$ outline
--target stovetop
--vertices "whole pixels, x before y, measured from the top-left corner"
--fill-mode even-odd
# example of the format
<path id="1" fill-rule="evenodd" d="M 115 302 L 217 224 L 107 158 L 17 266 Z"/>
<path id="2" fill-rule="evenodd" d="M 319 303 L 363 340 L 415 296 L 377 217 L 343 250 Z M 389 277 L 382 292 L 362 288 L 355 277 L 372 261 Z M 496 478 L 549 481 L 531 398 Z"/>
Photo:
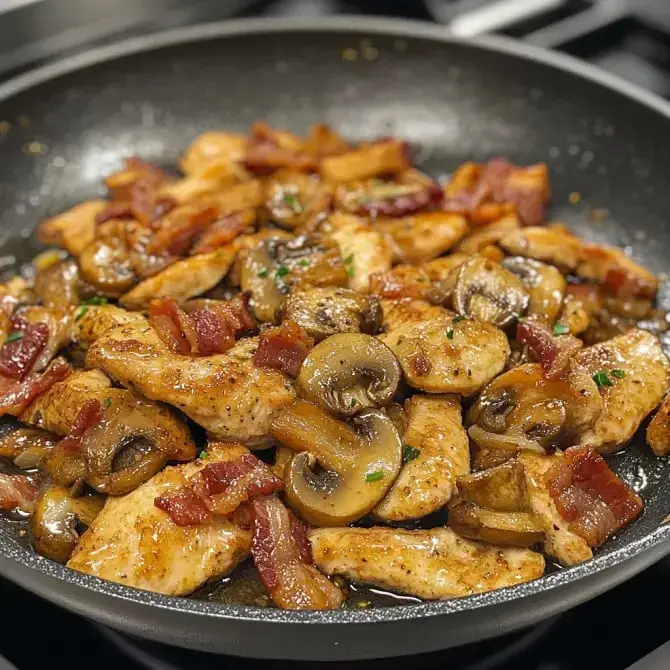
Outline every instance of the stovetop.
<path id="1" fill-rule="evenodd" d="M 420 19 L 449 25 L 452 31 L 465 37 L 492 31 L 542 46 L 559 49 L 600 66 L 670 99 L 670 0 L 383 0 L 141 0 L 0 0 L 0 80 L 56 58 L 126 37 L 178 26 L 239 16 L 319 16 L 337 14 L 371 14 Z M 411 658 L 346 664 L 348 670 L 448 668 L 452 670 L 664 670 L 670 669 L 670 646 L 667 625 L 658 600 L 670 590 L 670 560 L 666 560 L 610 592 L 530 631 L 453 651 Z M 3 656 L 20 670 L 42 669 L 47 663 L 56 668 L 80 662 L 102 664 L 103 668 L 170 670 L 207 670 L 215 668 L 279 670 L 290 667 L 294 670 L 313 667 L 306 663 L 256 661 L 210 656 L 131 639 L 101 628 L 41 600 L 14 585 L 0 579 L 0 601 L 4 605 L 0 641 L 0 670 L 4 670 Z M 326 664 L 333 668 L 344 668 L 345 664 Z"/>

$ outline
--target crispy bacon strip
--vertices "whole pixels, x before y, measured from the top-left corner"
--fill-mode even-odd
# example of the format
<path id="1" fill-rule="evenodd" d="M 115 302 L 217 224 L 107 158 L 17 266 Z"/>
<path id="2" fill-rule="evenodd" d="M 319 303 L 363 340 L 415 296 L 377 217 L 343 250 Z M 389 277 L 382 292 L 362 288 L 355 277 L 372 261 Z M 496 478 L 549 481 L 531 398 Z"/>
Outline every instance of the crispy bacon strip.
<path id="1" fill-rule="evenodd" d="M 557 336 L 552 335 L 544 326 L 530 320 L 517 323 L 516 339 L 526 345 L 534 356 L 541 364 L 547 378 L 552 379 L 558 377 L 566 368 L 571 358 L 583 345 L 582 341 L 570 334 Z"/>
<path id="2" fill-rule="evenodd" d="M 189 479 L 187 485 L 166 496 L 157 497 L 154 502 L 157 507 L 167 512 L 175 523 L 180 526 L 201 524 L 216 515 L 227 516 L 236 511 L 241 505 L 258 496 L 270 494 L 283 489 L 283 481 L 274 475 L 267 465 L 251 454 L 246 454 L 234 460 L 209 464 Z"/>
<path id="3" fill-rule="evenodd" d="M 80 450 L 82 439 L 88 429 L 98 424 L 102 420 L 103 414 L 103 409 L 101 403 L 96 398 L 91 398 L 84 403 L 79 412 L 67 436 L 60 441 L 57 448 L 67 451 L 74 452 Z"/>
<path id="4" fill-rule="evenodd" d="M 147 245 L 146 250 L 148 254 L 162 254 L 183 255 L 188 252 L 197 236 L 209 227 L 217 219 L 217 209 L 212 206 L 185 205 L 172 211 L 153 236 Z"/>
<path id="5" fill-rule="evenodd" d="M 289 375 L 296 376 L 303 362 L 314 343 L 313 339 L 296 323 L 290 320 L 285 320 L 279 327 L 267 329 L 261 333 L 258 348 L 253 357 L 253 361 L 255 365 L 279 370 Z"/>
<path id="6" fill-rule="evenodd" d="M 252 500 L 251 507 L 253 537 L 251 553 L 258 572 L 274 603 L 282 609 L 307 610 L 335 609 L 340 606 L 344 598 L 342 592 L 309 562 L 311 549 L 308 555 L 305 547 L 308 542 L 305 525 L 292 520 L 292 515 L 276 496 L 264 496 Z"/>
<path id="7" fill-rule="evenodd" d="M 638 517 L 643 509 L 643 502 L 639 495 L 634 491 L 611 470 L 603 457 L 594 450 L 587 447 L 573 447 L 564 452 L 561 461 L 551 468 L 546 475 L 549 492 L 555 502 L 561 516 L 570 523 L 570 530 L 581 536 L 593 547 L 599 546 L 609 537 Z"/>
<path id="8" fill-rule="evenodd" d="M 386 197 L 375 198 L 374 190 L 368 199 L 366 195 L 361 196 L 356 213 L 365 214 L 372 217 L 384 216 L 391 217 L 400 217 L 411 214 L 430 206 L 439 204 L 443 198 L 443 191 L 435 184 L 423 187 L 415 191 L 396 195 L 390 194 Z"/>
<path id="9" fill-rule="evenodd" d="M 275 130 L 263 123 L 257 123 L 252 127 L 243 165 L 252 173 L 258 175 L 267 175 L 280 168 L 286 167 L 298 170 L 310 171 L 317 170 L 319 163 L 317 157 L 304 151 L 301 144 L 288 133 Z"/>
<path id="10" fill-rule="evenodd" d="M 12 319 L 9 337 L 0 350 L 0 375 L 14 379 L 22 380 L 31 369 L 40 354 L 46 345 L 49 337 L 49 328 L 44 322 L 32 323 L 19 316 Z"/>
<path id="11" fill-rule="evenodd" d="M 248 309 L 249 295 L 242 294 L 234 299 L 198 309 L 188 313 L 178 307 L 177 303 L 171 298 L 154 299 L 149 306 L 149 321 L 165 344 L 174 352 L 184 355 L 201 355 L 206 356 L 223 353 L 233 346 L 237 336 L 256 328 L 256 324 Z"/>
<path id="12" fill-rule="evenodd" d="M 63 358 L 53 360 L 43 373 L 29 375 L 22 381 L 10 379 L 5 377 L 0 377 L 0 416 L 8 414 L 18 416 L 32 401 L 36 397 L 47 390 L 55 383 L 63 380 L 70 374 L 71 368 Z"/>
<path id="13" fill-rule="evenodd" d="M 8 511 L 19 510 L 27 513 L 32 511 L 34 503 L 38 494 L 38 488 L 26 475 L 11 475 L 0 473 L 0 510 Z"/>
<path id="14" fill-rule="evenodd" d="M 228 244 L 245 231 L 245 229 L 252 225 L 256 217 L 256 211 L 252 209 L 248 209 L 243 211 L 228 215 L 209 226 L 199 238 L 190 253 L 193 255 L 205 253 L 215 250 Z"/>

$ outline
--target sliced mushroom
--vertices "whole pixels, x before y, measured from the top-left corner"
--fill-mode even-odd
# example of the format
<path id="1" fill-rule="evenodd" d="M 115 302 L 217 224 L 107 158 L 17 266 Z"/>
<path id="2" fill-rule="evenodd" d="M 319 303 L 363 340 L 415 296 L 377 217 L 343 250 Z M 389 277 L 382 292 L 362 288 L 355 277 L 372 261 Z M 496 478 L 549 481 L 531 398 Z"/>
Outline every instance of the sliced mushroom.
<path id="1" fill-rule="evenodd" d="M 533 514 L 528 512 L 503 512 L 484 509 L 470 502 L 463 502 L 449 508 L 449 526 L 460 536 L 468 539 L 481 541 L 496 545 L 526 547 L 530 547 L 543 541 L 545 537 L 544 530 Z"/>
<path id="2" fill-rule="evenodd" d="M 34 511 L 30 521 L 31 541 L 36 551 L 43 556 L 60 563 L 66 563 L 80 538 L 76 528 L 80 525 L 89 526 L 103 507 L 104 499 L 99 496 L 88 495 L 74 498 L 65 487 L 53 486 L 46 489 L 40 496 L 36 502 Z"/>
<path id="3" fill-rule="evenodd" d="M 381 410 L 366 410 L 353 419 L 354 429 L 332 417 L 320 408 L 299 400 L 295 405 L 283 411 L 273 425 L 272 433 L 286 446 L 299 449 L 301 453 L 296 454 L 285 469 L 286 495 L 289 503 L 304 520 L 318 526 L 342 526 L 360 519 L 378 504 L 396 479 L 402 465 L 402 445 L 400 436 L 392 420 Z M 314 470 L 318 464 L 320 471 Z"/>
<path id="4" fill-rule="evenodd" d="M 457 481 L 459 495 L 463 501 L 473 503 L 481 507 L 500 512 L 519 512 L 529 509 L 529 500 L 524 465 L 518 461 L 512 460 L 486 470 L 459 477 Z"/>
<path id="5" fill-rule="evenodd" d="M 495 262 L 481 257 L 476 257 L 454 269 L 446 281 L 449 288 L 453 287 L 452 302 L 455 310 L 464 316 L 469 316 L 502 327 L 509 325 L 512 321 L 525 313 L 529 300 L 528 292 L 519 278 Z"/>
<path id="6" fill-rule="evenodd" d="M 51 451 L 58 440 L 56 436 L 45 431 L 26 427 L 19 427 L 0 438 L 0 456 L 10 458 L 16 466 L 22 469 L 29 469 L 36 468 Z"/>
<path id="7" fill-rule="evenodd" d="M 538 364 L 523 364 L 499 376 L 486 387 L 468 413 L 469 435 L 480 448 L 515 450 L 527 449 L 540 452 L 556 447 L 565 447 L 591 426 L 602 411 L 602 402 L 595 382 L 581 367 L 575 366 L 562 376 L 555 379 L 547 379 Z"/>
<path id="8" fill-rule="evenodd" d="M 298 394 L 332 412 L 346 416 L 351 416 L 366 408 L 383 406 L 391 402 L 400 382 L 401 372 L 399 363 L 392 351 L 377 338 L 359 333 L 335 334 L 315 346 L 304 361 L 297 378 Z"/>
<path id="9" fill-rule="evenodd" d="M 528 312 L 544 319 L 550 323 L 555 321 L 562 307 L 566 293 L 567 283 L 560 271 L 554 266 L 527 258 L 517 256 L 507 258 L 502 262 L 503 267 L 519 277 L 528 291 L 529 295 Z"/>
<path id="10" fill-rule="evenodd" d="M 65 307 L 78 304 L 80 300 L 79 291 L 79 272 L 76 262 L 70 258 L 48 266 L 43 270 L 38 270 L 35 277 L 35 291 L 42 304 L 48 307 Z"/>
<path id="11" fill-rule="evenodd" d="M 351 290 L 338 287 L 327 287 L 293 291 L 283 303 L 277 315 L 279 321 L 290 319 L 299 325 L 317 342 L 337 333 L 354 333 L 361 332 L 371 334 L 377 333 L 381 325 L 382 315 L 381 308 L 377 299 L 371 296 L 366 296 Z"/>

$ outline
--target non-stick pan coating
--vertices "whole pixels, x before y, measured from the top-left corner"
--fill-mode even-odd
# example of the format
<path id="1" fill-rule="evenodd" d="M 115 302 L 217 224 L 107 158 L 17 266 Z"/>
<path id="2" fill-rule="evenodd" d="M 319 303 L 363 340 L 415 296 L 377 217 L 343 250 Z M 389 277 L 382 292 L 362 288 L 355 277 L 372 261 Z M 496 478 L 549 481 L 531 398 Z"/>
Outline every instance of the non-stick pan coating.
<path id="1" fill-rule="evenodd" d="M 0 121 L 11 121 L 12 128 L 0 142 L 0 229 L 3 252 L 28 259 L 34 251 L 28 236 L 39 219 L 101 192 L 101 177 L 116 168 L 123 156 L 134 154 L 169 165 L 200 131 L 217 128 L 245 131 L 256 118 L 301 133 L 310 122 L 325 121 L 355 140 L 393 134 L 411 140 L 420 166 L 435 175 L 446 174 L 464 159 L 503 155 L 518 163 L 548 162 L 554 190 L 553 218 L 574 226 L 586 238 L 632 246 L 633 254 L 656 272 L 667 270 L 670 247 L 670 183 L 670 113 L 663 102 L 574 61 L 502 40 L 458 41 L 431 25 L 358 18 L 328 22 L 244 21 L 184 30 L 107 49 L 21 78 L 0 88 Z M 643 517 L 600 550 L 592 562 L 550 574 L 535 582 L 464 599 L 376 610 L 310 613 L 223 606 L 141 592 L 70 571 L 23 548 L 11 523 L 0 520 L 0 572 L 47 598 L 118 629 L 160 641 L 204 650 L 263 657 L 338 659 L 400 655 L 448 647 L 514 630 L 577 604 L 622 581 L 669 551 L 670 526 L 660 525 L 670 511 L 669 462 L 656 459 L 640 441 L 612 460 L 618 472 L 641 492 L 647 505 Z M 602 223 L 589 220 L 590 208 L 607 209 L 610 214 Z M 570 205 L 570 193 L 580 193 L 581 204 Z"/>

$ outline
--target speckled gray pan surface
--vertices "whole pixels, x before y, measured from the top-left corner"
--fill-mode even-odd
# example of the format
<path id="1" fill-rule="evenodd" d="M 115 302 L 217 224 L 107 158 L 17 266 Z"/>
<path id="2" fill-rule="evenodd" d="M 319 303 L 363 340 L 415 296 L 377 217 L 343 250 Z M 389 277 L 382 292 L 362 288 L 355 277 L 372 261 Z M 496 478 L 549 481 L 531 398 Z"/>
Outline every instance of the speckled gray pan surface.
<path id="1" fill-rule="evenodd" d="M 257 118 L 299 132 L 312 122 L 323 120 L 354 139 L 396 134 L 412 141 L 419 164 L 434 175 L 446 174 L 465 158 L 481 159 L 502 154 L 517 162 L 547 161 L 554 189 L 554 219 L 568 222 L 589 238 L 623 244 L 655 271 L 667 271 L 670 248 L 670 113 L 664 102 L 574 61 L 502 40 L 458 41 L 436 26 L 357 18 L 325 22 L 268 20 L 232 22 L 175 32 L 106 49 L 33 73 L 0 87 L 0 128 L 9 131 L 0 131 L 0 250 L 25 259 L 34 252 L 28 237 L 39 219 L 101 192 L 101 177 L 118 166 L 123 156 L 134 154 L 169 165 L 199 132 L 213 128 L 244 130 Z M 13 524 L 0 520 L 0 572 L 46 598 L 127 633 L 200 650 L 261 657 L 328 660 L 402 655 L 450 647 L 528 626 L 594 596 L 631 576 L 670 551 L 670 526 L 661 524 L 670 511 L 669 462 L 653 458 L 641 440 L 611 460 L 619 472 L 642 493 L 647 506 L 643 517 L 600 550 L 594 560 L 574 568 L 554 572 L 533 583 L 463 599 L 373 610 L 306 613 L 226 606 L 141 592 L 69 571 L 32 553 L 19 542 Z M 589 217 L 592 208 L 609 210 L 605 220 L 596 224 Z M 579 205 L 569 204 L 572 193 L 582 196 Z"/>

